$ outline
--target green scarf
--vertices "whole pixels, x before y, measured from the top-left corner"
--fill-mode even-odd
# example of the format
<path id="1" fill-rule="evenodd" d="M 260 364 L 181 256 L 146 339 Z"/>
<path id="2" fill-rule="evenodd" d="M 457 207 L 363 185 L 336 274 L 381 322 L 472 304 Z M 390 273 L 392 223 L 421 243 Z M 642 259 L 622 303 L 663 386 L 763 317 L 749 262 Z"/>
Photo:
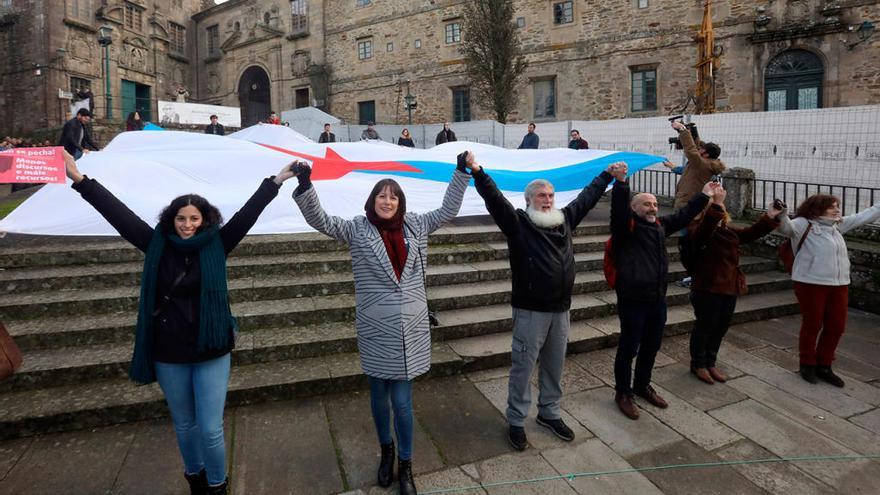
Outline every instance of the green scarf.
<path id="1" fill-rule="evenodd" d="M 225 251 L 219 235 L 219 228 L 214 226 L 188 239 L 183 239 L 175 234 L 166 236 L 157 225 L 146 253 L 140 291 L 135 344 L 129 375 L 136 383 L 149 384 L 156 380 L 153 359 L 154 331 L 154 318 L 152 314 L 156 307 L 156 287 L 158 270 L 161 257 L 166 245 L 170 243 L 173 249 L 183 252 L 198 252 L 201 278 L 199 333 L 197 343 L 197 351 L 224 349 L 229 346 L 235 324 L 229 308 Z"/>

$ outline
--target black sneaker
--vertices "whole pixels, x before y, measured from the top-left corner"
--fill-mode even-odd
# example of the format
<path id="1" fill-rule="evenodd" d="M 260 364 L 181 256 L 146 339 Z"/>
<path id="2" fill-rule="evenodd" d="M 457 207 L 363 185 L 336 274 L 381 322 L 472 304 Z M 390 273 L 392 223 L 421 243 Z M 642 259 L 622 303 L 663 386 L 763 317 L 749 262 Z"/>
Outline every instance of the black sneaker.
<path id="1" fill-rule="evenodd" d="M 524 451 L 527 447 L 528 444 L 524 427 L 512 426 L 512 424 L 509 428 L 509 433 L 508 437 L 510 445 L 517 451 Z"/>
<path id="2" fill-rule="evenodd" d="M 575 437 L 573 431 L 560 419 L 547 419 L 543 418 L 539 415 L 536 419 L 536 422 L 540 425 L 550 429 L 556 436 L 565 441 L 572 441 Z"/>
<path id="3" fill-rule="evenodd" d="M 815 365 L 805 365 L 801 364 L 800 367 L 800 374 L 803 379 L 808 382 L 812 384 L 817 384 L 817 374 Z"/>
<path id="4" fill-rule="evenodd" d="M 820 379 L 828 383 L 837 387 L 842 388 L 845 386 L 845 382 L 837 375 L 833 372 L 830 366 L 818 366 L 816 369 L 815 376 Z"/>

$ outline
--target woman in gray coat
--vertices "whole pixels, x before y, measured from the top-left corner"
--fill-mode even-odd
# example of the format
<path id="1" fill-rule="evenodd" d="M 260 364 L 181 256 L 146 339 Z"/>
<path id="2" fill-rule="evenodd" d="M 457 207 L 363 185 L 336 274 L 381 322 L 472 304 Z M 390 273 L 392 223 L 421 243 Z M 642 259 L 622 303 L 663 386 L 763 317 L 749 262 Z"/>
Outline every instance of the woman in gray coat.
<path id="1" fill-rule="evenodd" d="M 407 213 L 405 196 L 398 183 L 391 179 L 380 180 L 374 187 L 365 204 L 365 215 L 348 220 L 328 215 L 322 208 L 310 180 L 311 168 L 301 163 L 292 166 L 300 184 L 294 193 L 294 198 L 309 225 L 317 230 L 350 246 L 355 285 L 357 339 L 362 368 L 370 383 L 372 413 L 381 445 L 381 460 L 378 473 L 378 483 L 384 487 L 390 486 L 393 478 L 394 444 L 391 437 L 389 399 L 393 408 L 398 445 L 400 494 L 416 494 L 411 469 L 413 419 L 412 414 L 412 380 L 429 370 L 431 344 L 425 281 L 428 235 L 457 215 L 470 178 L 467 171 L 473 165 L 473 153 L 466 152 L 458 155 L 458 163 L 440 208 L 425 214 Z"/>

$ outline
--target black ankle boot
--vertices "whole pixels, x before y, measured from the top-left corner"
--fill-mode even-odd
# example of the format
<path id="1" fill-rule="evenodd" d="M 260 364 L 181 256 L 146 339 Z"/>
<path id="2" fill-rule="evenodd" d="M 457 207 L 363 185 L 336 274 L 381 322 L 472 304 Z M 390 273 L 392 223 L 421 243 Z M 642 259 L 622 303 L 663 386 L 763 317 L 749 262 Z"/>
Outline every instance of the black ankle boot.
<path id="1" fill-rule="evenodd" d="M 221 485 L 213 486 L 207 485 L 206 490 L 206 495 L 228 495 L 228 484 L 229 480 L 227 476 L 225 481 Z"/>
<path id="2" fill-rule="evenodd" d="M 395 451 L 394 442 L 381 445 L 381 456 L 380 465 L 378 469 L 378 483 L 380 487 L 387 488 L 392 484 L 393 478 L 393 462 L 395 458 Z"/>
<path id="3" fill-rule="evenodd" d="M 808 382 L 812 384 L 817 384 L 816 365 L 805 365 L 801 364 L 800 367 L 800 374 L 803 379 Z"/>
<path id="4" fill-rule="evenodd" d="M 399 460 L 398 470 L 399 484 L 399 495 L 417 495 L 417 491 L 414 483 L 411 460 Z"/>
<path id="5" fill-rule="evenodd" d="M 202 469 L 198 474 L 189 474 L 185 473 L 185 477 L 189 485 L 191 495 L 205 495 L 207 486 L 206 470 Z"/>
<path id="6" fill-rule="evenodd" d="M 843 388 L 845 384 L 844 380 L 834 373 L 830 366 L 818 366 L 816 369 L 816 377 L 824 381 L 837 387 Z"/>

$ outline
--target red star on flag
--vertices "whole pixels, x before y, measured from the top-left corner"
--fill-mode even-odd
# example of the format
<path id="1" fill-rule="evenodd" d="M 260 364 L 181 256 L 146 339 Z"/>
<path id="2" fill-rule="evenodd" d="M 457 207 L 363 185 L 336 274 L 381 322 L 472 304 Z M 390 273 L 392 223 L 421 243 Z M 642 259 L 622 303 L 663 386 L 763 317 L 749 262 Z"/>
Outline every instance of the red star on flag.
<path id="1" fill-rule="evenodd" d="M 421 172 L 423 171 L 404 163 L 389 161 L 365 162 L 348 160 L 327 146 L 324 157 L 315 156 L 297 152 L 274 146 L 263 144 L 267 148 L 287 154 L 312 161 L 312 167 L 311 180 L 331 180 L 340 178 L 351 172 L 361 170 L 379 170 L 394 171 Z"/>

